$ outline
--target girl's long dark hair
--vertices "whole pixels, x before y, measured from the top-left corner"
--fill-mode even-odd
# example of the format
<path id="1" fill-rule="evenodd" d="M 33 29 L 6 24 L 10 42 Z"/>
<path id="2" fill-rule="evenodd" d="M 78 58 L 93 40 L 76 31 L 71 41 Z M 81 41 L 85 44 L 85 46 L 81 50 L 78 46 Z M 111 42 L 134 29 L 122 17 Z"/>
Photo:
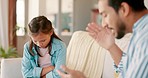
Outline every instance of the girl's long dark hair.
<path id="1" fill-rule="evenodd" d="M 48 44 L 49 53 L 51 56 L 51 52 L 50 54 L 52 46 L 51 43 L 53 39 L 54 38 L 58 39 L 62 41 L 55 33 L 53 29 L 51 21 L 49 20 L 44 16 L 40 16 L 33 18 L 29 24 L 28 23 L 29 35 L 35 35 L 35 36 L 39 34 L 41 32 L 45 34 L 49 34 L 52 30 L 53 34 L 51 35 L 51 39 L 49 43 Z M 34 47 L 38 55 L 41 56 L 38 52 L 40 52 L 38 50 L 38 46 L 35 44 L 34 44 L 32 40 L 30 40 L 29 51 L 32 56 L 34 56 L 35 55 L 32 50 L 33 46 Z"/>

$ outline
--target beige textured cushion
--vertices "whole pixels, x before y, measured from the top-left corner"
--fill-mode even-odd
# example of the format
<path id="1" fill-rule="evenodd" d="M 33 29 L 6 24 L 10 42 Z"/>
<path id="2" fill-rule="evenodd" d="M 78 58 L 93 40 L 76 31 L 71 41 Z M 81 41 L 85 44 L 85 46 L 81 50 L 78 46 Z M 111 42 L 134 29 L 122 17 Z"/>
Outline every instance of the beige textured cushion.
<path id="1" fill-rule="evenodd" d="M 87 32 L 83 31 L 76 31 L 73 35 L 68 46 L 67 51 L 67 65 L 69 68 L 81 71 L 88 77 L 86 78 L 101 78 L 102 73 L 104 64 L 105 52 L 103 48 L 99 46 L 95 40 L 93 38 L 89 36 Z"/>

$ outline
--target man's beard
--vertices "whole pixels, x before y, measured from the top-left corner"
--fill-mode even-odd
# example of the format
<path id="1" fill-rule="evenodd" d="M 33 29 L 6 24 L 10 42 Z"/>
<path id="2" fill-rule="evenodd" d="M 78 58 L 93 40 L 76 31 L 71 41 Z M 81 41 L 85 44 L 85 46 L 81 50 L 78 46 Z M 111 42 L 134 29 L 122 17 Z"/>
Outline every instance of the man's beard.
<path id="1" fill-rule="evenodd" d="M 117 37 L 115 38 L 120 39 L 123 37 L 124 37 L 126 28 L 126 27 L 124 23 L 121 23 L 118 28 L 117 33 Z"/>

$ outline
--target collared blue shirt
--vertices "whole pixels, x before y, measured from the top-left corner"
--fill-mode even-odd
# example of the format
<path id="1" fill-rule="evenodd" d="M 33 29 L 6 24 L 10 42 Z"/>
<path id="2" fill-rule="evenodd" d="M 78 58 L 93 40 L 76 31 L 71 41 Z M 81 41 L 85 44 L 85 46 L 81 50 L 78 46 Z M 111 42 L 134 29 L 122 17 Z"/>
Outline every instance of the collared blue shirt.
<path id="1" fill-rule="evenodd" d="M 122 78 L 148 78 L 148 14 L 147 14 L 142 17 L 134 24 L 133 29 L 133 34 L 131 39 L 130 42 L 127 52 L 127 54 L 123 53 L 122 59 L 121 60 L 118 66 L 115 66 L 116 71 L 121 73 Z"/>
<path id="2" fill-rule="evenodd" d="M 33 47 L 32 51 L 33 51 L 35 55 L 33 57 L 29 52 L 29 42 L 28 42 L 24 45 L 24 49 L 22 63 L 22 73 L 24 78 L 40 78 L 40 76 L 42 69 L 43 68 L 39 67 L 38 62 L 39 55 L 37 55 L 37 53 L 35 49 L 35 47 Z M 54 67 L 55 65 L 55 69 L 47 74 L 46 73 L 46 78 L 60 78 L 60 77 L 56 71 L 57 70 L 59 70 L 61 65 L 65 65 L 66 61 L 66 48 L 65 44 L 61 41 L 55 38 L 52 39 L 52 44 L 51 55 L 52 55 L 50 59 L 51 59 L 51 62 Z"/>

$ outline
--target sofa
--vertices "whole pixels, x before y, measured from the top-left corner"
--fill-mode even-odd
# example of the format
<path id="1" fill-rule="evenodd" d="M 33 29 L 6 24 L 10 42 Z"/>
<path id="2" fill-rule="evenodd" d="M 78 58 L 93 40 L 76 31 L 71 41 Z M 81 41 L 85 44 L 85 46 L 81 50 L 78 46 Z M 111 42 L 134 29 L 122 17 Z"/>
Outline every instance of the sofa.
<path id="1" fill-rule="evenodd" d="M 67 47 L 66 63 L 67 67 L 72 68 L 70 69 L 78 70 L 84 73 L 87 77 L 88 78 L 115 78 L 115 74 L 113 68 L 113 61 L 108 51 L 103 48 L 99 46 L 95 40 L 91 37 L 90 37 L 86 31 L 77 31 L 75 32 L 74 32 L 68 46 Z M 7 59 L 2 59 L 1 64 L 1 78 L 22 78 L 21 69 L 21 62 L 22 58 L 11 58 Z M 122 50 L 126 52 L 126 50 L 128 46 L 130 40 L 131 34 L 128 34 L 123 38 L 119 40 L 116 40 L 117 45 L 119 45 Z"/>

